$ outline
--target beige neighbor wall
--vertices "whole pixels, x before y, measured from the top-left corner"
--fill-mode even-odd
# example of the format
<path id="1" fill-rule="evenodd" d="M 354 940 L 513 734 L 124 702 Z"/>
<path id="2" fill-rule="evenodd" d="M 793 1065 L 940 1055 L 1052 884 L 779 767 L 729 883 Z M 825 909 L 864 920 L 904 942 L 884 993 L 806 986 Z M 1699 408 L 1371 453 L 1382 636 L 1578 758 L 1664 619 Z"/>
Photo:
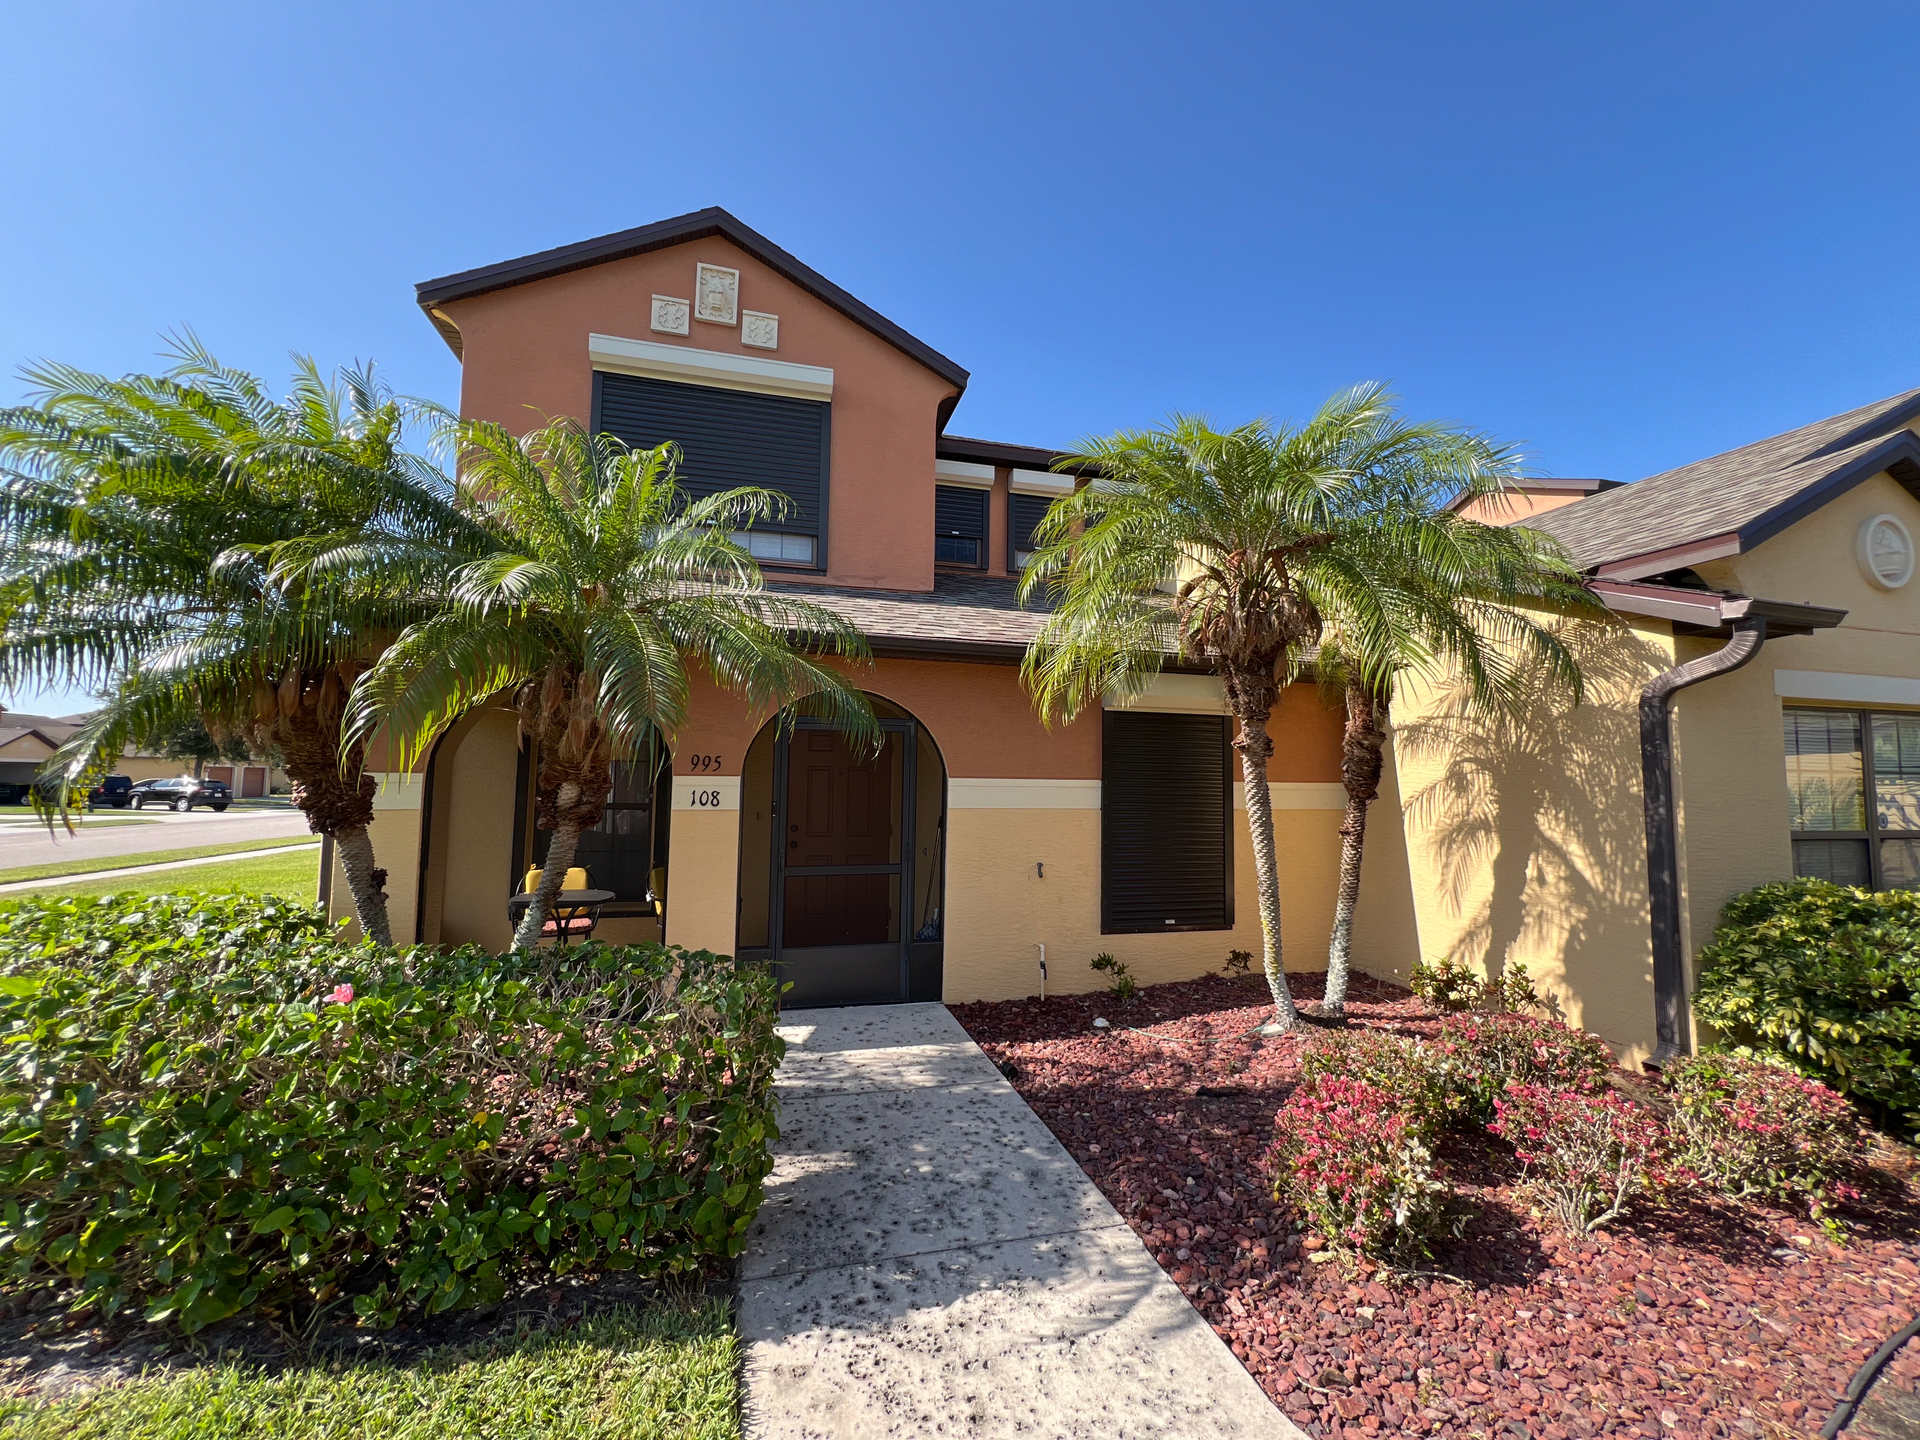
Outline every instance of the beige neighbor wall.
<path id="1" fill-rule="evenodd" d="M 1754 661 L 1739 671 L 1680 693 L 1674 704 L 1686 953 L 1691 956 L 1710 941 L 1720 910 L 1732 896 L 1763 883 L 1792 877 L 1782 711 L 1787 704 L 1833 705 L 1848 709 L 1913 710 L 1920 704 L 1826 697 L 1860 689 L 1859 677 L 1884 677 L 1920 685 L 1920 577 L 1891 592 L 1868 582 L 1854 557 L 1861 525 L 1878 514 L 1894 514 L 1920 539 L 1920 505 L 1896 481 L 1881 473 L 1744 555 L 1698 567 L 1710 583 L 1751 595 L 1845 609 L 1848 616 L 1838 629 L 1768 641 Z M 1716 648 L 1712 641 L 1683 641 L 1682 659 Z"/>
<path id="2" fill-rule="evenodd" d="M 369 833 L 377 865 L 387 870 L 388 920 L 395 944 L 404 946 L 414 942 L 420 875 L 418 859 L 424 786 L 419 775 L 376 772 L 375 810 Z M 327 847 L 333 867 L 328 882 L 328 919 L 348 922 L 345 933 L 351 944 L 362 937 L 337 847 Z"/>
<path id="3" fill-rule="evenodd" d="M 1493 975 L 1517 960 L 1569 1022 L 1598 1032 L 1631 1064 L 1651 1053 L 1655 1044 L 1637 704 L 1640 687 L 1674 662 L 1668 624 L 1635 621 L 1619 626 L 1568 624 L 1564 631 L 1581 659 L 1589 698 L 1577 707 L 1546 681 L 1517 718 L 1477 714 L 1452 681 L 1409 685 L 1393 706 L 1393 749 L 1420 953 L 1428 963 L 1454 957 Z"/>

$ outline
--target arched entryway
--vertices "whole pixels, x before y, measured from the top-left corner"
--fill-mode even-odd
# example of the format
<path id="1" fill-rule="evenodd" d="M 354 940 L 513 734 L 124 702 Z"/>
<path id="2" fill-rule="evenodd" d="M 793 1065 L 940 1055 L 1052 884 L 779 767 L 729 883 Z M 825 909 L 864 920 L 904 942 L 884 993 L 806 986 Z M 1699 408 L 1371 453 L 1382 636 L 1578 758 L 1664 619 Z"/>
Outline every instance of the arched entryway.
<path id="1" fill-rule="evenodd" d="M 738 948 L 743 957 L 767 959 L 792 987 L 784 997 L 788 1007 L 939 1000 L 941 988 L 946 816 L 946 767 L 929 731 L 901 706 L 869 695 L 883 734 L 878 754 L 850 743 L 826 722 L 810 717 L 764 725 L 748 750 L 742 773 Z"/>

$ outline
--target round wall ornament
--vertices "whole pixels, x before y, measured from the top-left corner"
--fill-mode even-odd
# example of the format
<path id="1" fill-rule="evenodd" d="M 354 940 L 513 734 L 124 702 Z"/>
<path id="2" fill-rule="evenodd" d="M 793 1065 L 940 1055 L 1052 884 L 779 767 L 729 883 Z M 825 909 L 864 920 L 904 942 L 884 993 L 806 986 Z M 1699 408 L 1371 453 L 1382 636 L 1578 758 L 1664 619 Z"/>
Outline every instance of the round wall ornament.
<path id="1" fill-rule="evenodd" d="M 1871 517 L 1863 523 L 1858 533 L 1856 549 L 1858 561 L 1867 579 L 1879 588 L 1892 590 L 1904 586 L 1912 577 L 1915 566 L 1915 550 L 1913 538 L 1903 522 L 1892 514 L 1880 514 Z"/>

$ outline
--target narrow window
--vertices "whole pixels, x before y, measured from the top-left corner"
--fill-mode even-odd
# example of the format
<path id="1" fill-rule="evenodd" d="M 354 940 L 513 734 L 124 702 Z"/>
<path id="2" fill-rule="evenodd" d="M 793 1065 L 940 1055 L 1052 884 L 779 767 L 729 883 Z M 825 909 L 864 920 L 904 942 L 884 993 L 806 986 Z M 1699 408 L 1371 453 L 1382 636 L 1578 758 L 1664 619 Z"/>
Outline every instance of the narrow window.
<path id="1" fill-rule="evenodd" d="M 957 486 L 936 485 L 935 559 L 937 563 L 984 569 L 986 545 L 989 491 Z"/>
<path id="2" fill-rule="evenodd" d="M 1102 823 L 1102 928 L 1104 933 L 1142 933 L 1233 927 L 1232 802 L 1227 721 L 1220 717 L 1149 713 L 1107 712 L 1103 724 Z"/>
<path id="3" fill-rule="evenodd" d="M 616 898 L 607 906 L 610 913 L 649 914 L 654 870 L 665 862 L 664 836 L 659 833 L 671 798 L 671 771 L 663 762 L 653 775 L 645 761 L 614 763 L 613 784 L 598 825 L 581 833 L 573 864 L 587 870 L 592 888 L 611 890 Z M 543 865 L 553 832 L 537 828 L 532 835 L 532 865 Z"/>
<path id="4" fill-rule="evenodd" d="M 1795 874 L 1840 884 L 1878 889 L 1920 889 L 1920 715 L 1788 707 L 1784 713 L 1786 761 Z"/>
<path id="5" fill-rule="evenodd" d="M 1010 496 L 1009 542 L 1011 551 L 1010 568 L 1017 571 L 1026 568 L 1035 547 L 1034 532 L 1051 504 L 1051 497 L 1016 493 Z"/>

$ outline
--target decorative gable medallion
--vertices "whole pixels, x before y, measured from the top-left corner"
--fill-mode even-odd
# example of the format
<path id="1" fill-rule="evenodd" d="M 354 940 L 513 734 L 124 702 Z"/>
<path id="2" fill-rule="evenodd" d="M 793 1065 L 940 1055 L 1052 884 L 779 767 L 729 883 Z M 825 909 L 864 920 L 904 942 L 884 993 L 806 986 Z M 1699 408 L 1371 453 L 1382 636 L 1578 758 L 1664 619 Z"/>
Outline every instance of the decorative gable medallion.
<path id="1" fill-rule="evenodd" d="M 1857 557 L 1865 577 L 1876 587 L 1889 590 L 1901 588 L 1911 579 L 1915 568 L 1915 546 L 1911 535 L 1904 524 L 1890 513 L 1870 517 L 1859 529 L 1856 545 Z"/>
<path id="2" fill-rule="evenodd" d="M 694 317 L 704 322 L 731 326 L 737 323 L 739 270 L 705 263 L 698 263 L 696 271 L 696 290 Z"/>
<path id="3" fill-rule="evenodd" d="M 654 332 L 684 336 L 689 334 L 691 306 L 689 301 L 680 298 L 657 295 L 652 295 L 651 318 L 651 328 Z"/>
<path id="4" fill-rule="evenodd" d="M 778 348 L 778 315 L 747 310 L 741 312 L 741 340 L 744 345 L 772 350 Z"/>

